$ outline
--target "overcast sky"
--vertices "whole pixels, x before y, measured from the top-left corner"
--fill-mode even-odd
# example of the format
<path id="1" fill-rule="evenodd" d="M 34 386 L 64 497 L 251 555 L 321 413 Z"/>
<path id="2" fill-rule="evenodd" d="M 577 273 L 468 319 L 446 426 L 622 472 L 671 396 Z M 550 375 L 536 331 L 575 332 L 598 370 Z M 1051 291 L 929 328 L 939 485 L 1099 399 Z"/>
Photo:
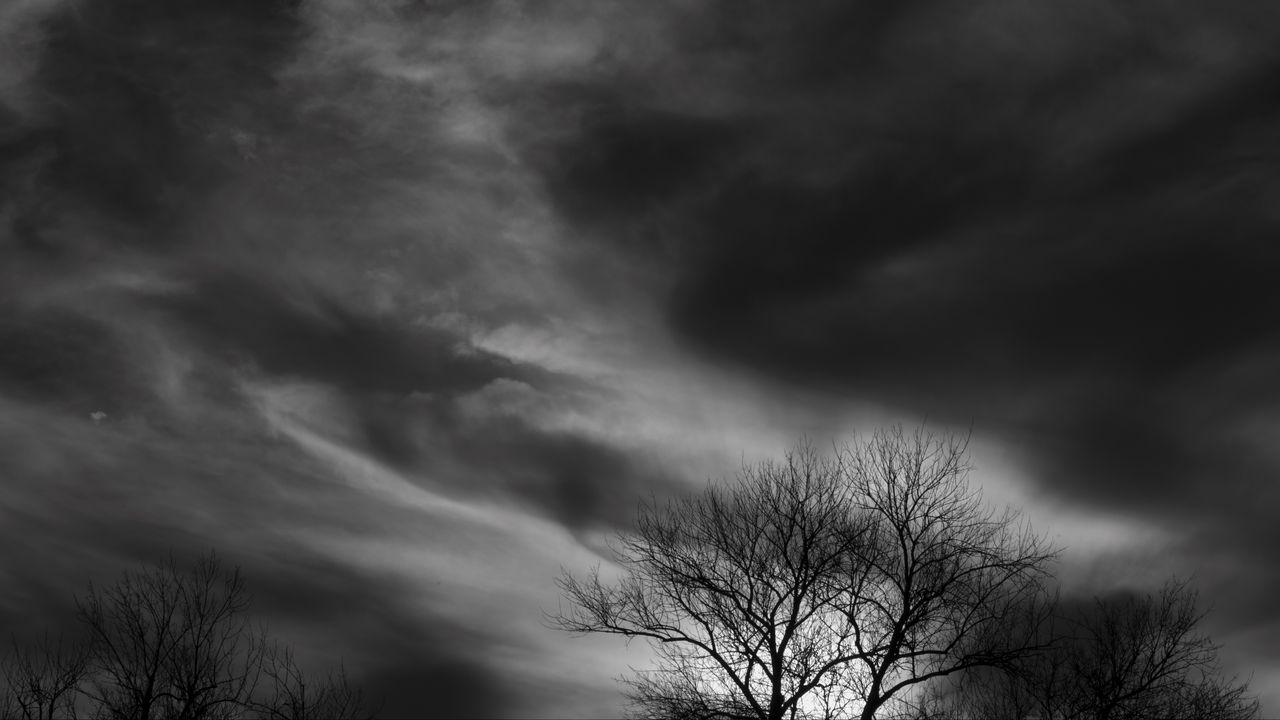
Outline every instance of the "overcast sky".
<path id="1" fill-rule="evenodd" d="M 640 497 L 680 492 L 782 451 L 804 435 L 826 444 L 897 421 L 972 431 L 976 477 L 994 500 L 1019 504 L 1065 551 L 1059 573 L 1067 593 L 1087 595 L 1193 575 L 1229 669 L 1251 677 L 1268 716 L 1280 708 L 1280 258 L 1280 4 L 1251 2 L 641 2 L 509 3 L 349 0 L 11 0 L 0 7 L 0 627 L 65 623 L 74 592 L 142 563 L 212 547 L 245 570 L 261 616 L 313 658 L 342 658 L 391 715 L 606 716 L 621 712 L 616 676 L 645 661 L 643 648 L 558 634 L 542 619 L 558 602 L 554 576 L 602 560 L 602 539 L 628 526 Z"/>

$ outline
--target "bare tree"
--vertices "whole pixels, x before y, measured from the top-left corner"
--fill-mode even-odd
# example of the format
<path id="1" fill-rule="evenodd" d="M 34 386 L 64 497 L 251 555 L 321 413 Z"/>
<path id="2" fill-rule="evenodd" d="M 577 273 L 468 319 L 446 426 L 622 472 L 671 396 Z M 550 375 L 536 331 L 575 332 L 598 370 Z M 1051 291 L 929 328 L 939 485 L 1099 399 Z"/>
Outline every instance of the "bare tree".
<path id="1" fill-rule="evenodd" d="M 74 718 L 77 714 L 76 700 L 81 683 L 87 671 L 88 649 L 86 644 L 69 640 L 60 635 L 53 637 L 46 631 L 39 642 L 33 645 L 24 645 L 13 639 L 12 652 L 0 668 L 6 687 L 4 698 L 0 700 L 0 717 L 22 718 L 26 720 L 51 720 L 55 718 Z"/>
<path id="2" fill-rule="evenodd" d="M 856 506 L 870 521 L 875 541 L 857 544 L 855 561 L 846 576 L 843 609 L 853 630 L 856 664 L 861 671 L 851 674 L 864 701 L 860 717 L 868 720 L 892 701 L 905 701 L 919 694 L 929 681 L 973 668 L 1009 666 L 1038 648 L 1037 631 L 1048 612 L 1038 613 L 1027 622 L 1027 608 L 1042 608 L 1048 566 L 1056 556 L 1012 508 L 999 511 L 986 506 L 980 491 L 968 483 L 967 438 L 935 435 L 919 429 L 909 435 L 897 426 L 878 432 L 866 442 L 844 449 Z"/>
<path id="3" fill-rule="evenodd" d="M 238 568 L 226 571 L 212 552 L 186 573 L 173 560 L 145 572 L 126 572 L 116 584 L 100 590 L 91 585 L 86 598 L 77 601 L 80 618 L 92 637 L 91 678 L 87 692 L 109 717 L 194 719 L 233 717 L 243 708 L 258 679 L 264 645 L 262 633 L 252 630 L 247 612 L 251 601 Z"/>
<path id="4" fill-rule="evenodd" d="M 1244 682 L 1221 675 L 1218 660 L 1219 647 L 1197 629 L 1205 614 L 1197 610 L 1197 593 L 1186 583 L 1172 578 L 1156 594 L 1120 596 L 1095 600 L 1092 605 L 1060 611 L 1051 631 L 1052 643 L 1045 651 L 1023 658 L 1012 667 L 968 673 L 936 699 L 932 714 L 942 717 L 1004 717 L 1013 719 L 1072 720 L 1108 720 L 1150 718 L 1222 720 L 1256 717 L 1259 707 Z"/>
<path id="5" fill-rule="evenodd" d="M 840 589 L 827 580 L 845 566 L 868 532 L 851 513 L 850 488 L 839 462 L 819 457 L 810 447 L 800 447 L 779 463 L 767 462 L 744 470 L 737 484 L 712 484 L 702 494 L 674 499 L 663 506 L 651 501 L 641 505 L 635 535 L 621 535 L 613 549 L 628 575 L 616 584 L 605 584 L 597 568 L 585 581 L 566 575 L 558 582 L 574 606 L 552 617 L 556 625 L 571 632 L 612 634 L 651 640 L 660 662 L 657 668 L 631 681 L 633 708 L 641 717 L 734 718 L 835 717 L 811 697 L 825 694 L 826 706 L 843 709 L 848 701 L 844 684 L 832 682 L 853 656 L 851 629 L 836 602 Z"/>
<path id="6" fill-rule="evenodd" d="M 292 647 L 275 643 L 266 653 L 263 667 L 264 683 L 263 694 L 251 704 L 258 717 L 270 720 L 354 720 L 373 717 L 376 712 L 368 708 L 362 691 L 351 684 L 342 665 L 325 675 L 309 675 L 296 663 Z"/>
<path id="7" fill-rule="evenodd" d="M 1029 651 L 1029 637 L 1011 635 L 1009 618 L 1043 593 L 1042 580 L 1054 555 L 1009 512 L 990 511 L 967 483 L 964 441 L 894 429 L 826 460 L 805 446 L 789 454 L 782 464 L 766 463 L 745 470 L 737 485 L 711 485 L 702 495 L 642 506 L 635 534 L 622 534 L 614 549 L 626 574 L 617 584 L 605 584 L 597 571 L 584 581 L 566 575 L 559 583 L 574 607 L 552 618 L 562 629 L 649 639 L 658 653 L 658 668 L 631 681 L 633 702 L 642 716 L 725 718 L 873 717 L 892 701 L 906 702 L 918 684 L 972 667 L 1007 664 Z"/>
<path id="8" fill-rule="evenodd" d="M 1232 718 L 1256 716 L 1257 702 L 1246 695 L 1248 684 L 1221 677 L 1218 661 L 1219 646 L 1197 629 L 1206 614 L 1197 610 L 1198 593 L 1185 581 L 1171 579 L 1155 594 L 1096 601 L 1096 611 L 1079 619 L 1077 637 L 1068 646 L 1073 677 L 1078 678 L 1079 715 L 1104 720 L 1141 717 Z"/>
<path id="9" fill-rule="evenodd" d="M 280 719 L 372 717 L 361 691 L 350 683 L 344 667 L 315 677 L 301 671 L 290 648 L 278 643 L 268 646 L 264 630 L 253 625 L 248 613 L 252 601 L 239 568 L 225 569 L 215 554 L 210 553 L 184 569 L 172 559 L 154 568 L 124 573 L 116 583 L 99 589 L 91 584 L 85 597 L 76 599 L 78 617 L 87 635 L 82 643 L 46 634 L 41 642 L 26 646 L 14 641 L 12 653 L 0 661 L 0 718 L 76 717 L 81 711 L 98 718 L 217 720 L 255 716 Z"/>

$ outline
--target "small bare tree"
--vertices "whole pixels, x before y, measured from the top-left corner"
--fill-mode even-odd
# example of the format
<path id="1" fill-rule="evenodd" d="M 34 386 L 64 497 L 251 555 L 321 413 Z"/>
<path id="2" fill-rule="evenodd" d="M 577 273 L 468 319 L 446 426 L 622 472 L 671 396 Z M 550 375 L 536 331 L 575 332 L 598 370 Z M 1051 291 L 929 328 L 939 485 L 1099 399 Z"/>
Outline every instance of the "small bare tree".
<path id="1" fill-rule="evenodd" d="M 99 718 L 218 720 L 255 716 L 282 719 L 371 717 L 361 691 L 350 683 L 344 667 L 320 676 L 308 676 L 298 667 L 291 649 L 278 643 L 268 647 L 264 630 L 254 627 L 248 614 L 251 599 L 239 568 L 226 569 L 212 552 L 185 569 L 172 560 L 148 570 L 127 572 L 115 583 L 100 589 L 91 584 L 85 597 L 77 599 L 78 616 L 86 632 L 83 643 L 45 635 L 42 642 L 31 645 L 13 644 L 13 653 L 0 660 L 0 718 L 42 719 L 86 714 Z"/>
<path id="2" fill-rule="evenodd" d="M 1013 720 L 1108 720 L 1148 718 L 1222 720 L 1255 718 L 1259 708 L 1256 699 L 1248 694 L 1247 683 L 1220 675 L 1218 660 L 1219 647 L 1196 629 L 1205 615 L 1197 610 L 1197 594 L 1186 582 L 1172 579 L 1156 593 L 1096 599 L 1091 606 L 1059 612 L 1049 633 L 1053 641 L 1045 651 L 1021 659 L 1014 667 L 970 672 L 939 694 L 929 715 L 954 718 L 1004 717 Z"/>
<path id="3" fill-rule="evenodd" d="M 51 720 L 55 718 L 74 718 L 77 714 L 77 698 L 81 683 L 87 671 L 88 649 L 86 644 L 69 640 L 60 635 L 51 637 L 46 630 L 39 642 L 32 645 L 23 645 L 13 638 L 12 651 L 0 667 L 6 686 L 5 696 L 0 701 L 0 717 L 28 720 Z"/>
<path id="4" fill-rule="evenodd" d="M 1256 716 L 1257 701 L 1247 695 L 1247 683 L 1221 677 L 1218 662 L 1219 646 L 1196 629 L 1206 614 L 1197 610 L 1198 594 L 1186 581 L 1171 579 L 1155 594 L 1096 601 L 1095 612 L 1078 620 L 1078 634 L 1067 645 L 1073 677 L 1077 679 L 1078 715 L 1102 720 L 1139 717 L 1185 718 L 1239 718 Z"/>
<path id="5" fill-rule="evenodd" d="M 80 618 L 92 637 L 91 678 L 87 692 L 107 716 L 147 719 L 160 717 L 189 719 L 233 717 L 243 708 L 256 684 L 265 647 L 261 633 L 252 630 L 247 613 L 251 601 L 238 568 L 226 572 L 212 552 L 198 561 L 188 573 L 171 560 L 146 572 L 126 572 L 116 584 L 100 590 L 91 585 L 86 598 L 77 601 Z"/>
<path id="6" fill-rule="evenodd" d="M 897 426 L 877 432 L 869 441 L 844 449 L 845 465 L 849 468 L 855 506 L 870 522 L 874 540 L 856 545 L 856 560 L 843 578 L 842 608 L 852 628 L 857 671 L 850 674 L 863 701 L 861 717 L 868 720 L 892 701 L 910 701 L 932 680 L 973 668 L 1009 666 L 1038 648 L 1038 626 L 1049 614 L 1042 611 L 1026 622 L 1027 608 L 1044 609 L 1046 571 L 1056 555 L 1010 508 L 1000 512 L 985 505 L 980 491 L 968 483 L 967 440 L 962 437 L 933 435 L 920 428 L 910 435 Z"/>

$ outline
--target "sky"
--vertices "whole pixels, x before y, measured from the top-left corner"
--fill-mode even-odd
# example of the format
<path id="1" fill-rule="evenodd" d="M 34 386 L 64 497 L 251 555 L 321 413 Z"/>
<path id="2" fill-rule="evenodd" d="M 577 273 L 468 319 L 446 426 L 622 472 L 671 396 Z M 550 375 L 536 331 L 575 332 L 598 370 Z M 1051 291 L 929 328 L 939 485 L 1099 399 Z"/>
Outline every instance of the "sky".
<path id="1" fill-rule="evenodd" d="M 560 633 L 545 622 L 560 602 L 553 579 L 609 560 L 604 539 L 627 530 L 642 497 L 678 495 L 808 439 L 839 443 L 897 421 L 971 433 L 975 478 L 994 502 L 1015 504 L 1064 551 L 1057 573 L 1068 595 L 1153 587 L 1172 574 L 1194 579 L 1228 670 L 1250 678 L 1267 714 L 1280 713 L 1280 442 L 1280 6 L 1237 0 L 1025 2 L 427 2 L 419 0 L 13 0 L 0 5 L 0 478 L 0 627 L 65 623 L 76 592 L 144 563 L 212 548 L 245 572 L 259 616 L 315 663 L 339 659 L 392 716 L 597 717 L 622 713 L 617 676 L 646 661 L 645 648 Z"/>

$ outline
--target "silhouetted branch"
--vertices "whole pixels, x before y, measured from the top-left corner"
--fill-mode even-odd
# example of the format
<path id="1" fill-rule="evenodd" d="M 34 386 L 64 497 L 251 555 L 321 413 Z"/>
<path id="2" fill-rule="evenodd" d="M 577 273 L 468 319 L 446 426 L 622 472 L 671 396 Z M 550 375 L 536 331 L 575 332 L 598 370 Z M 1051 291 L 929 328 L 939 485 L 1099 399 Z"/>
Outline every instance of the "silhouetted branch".
<path id="1" fill-rule="evenodd" d="M 87 671 L 88 647 L 85 643 L 69 641 L 60 635 L 52 638 L 46 630 L 38 644 L 22 646 L 15 637 L 12 642 L 12 651 L 0 668 L 6 687 L 4 699 L 0 701 L 0 717 L 29 720 L 76 717 L 77 712 L 76 703 L 79 687 Z"/>
<path id="2" fill-rule="evenodd" d="M 271 720 L 353 720 L 373 717 L 376 711 L 367 707 L 362 691 L 350 684 L 344 667 L 340 665 L 336 670 L 321 676 L 308 675 L 296 662 L 292 648 L 276 643 L 266 653 L 263 665 L 264 687 L 262 695 L 250 704 L 258 717 Z"/>
<path id="3" fill-rule="evenodd" d="M 1094 599 L 1093 606 L 1059 613 L 1048 630 L 1050 643 L 1043 651 L 1023 658 L 1011 667 L 968 674 L 934 698 L 934 714 L 953 717 L 1041 718 L 1047 720 L 1103 720 L 1123 718 L 1150 718 L 1222 720 L 1257 717 L 1258 701 L 1247 694 L 1247 683 L 1220 675 L 1217 657 L 1219 648 L 1197 629 L 1205 615 L 1197 610 L 1197 594 L 1186 582 L 1173 579 L 1155 594 Z"/>

